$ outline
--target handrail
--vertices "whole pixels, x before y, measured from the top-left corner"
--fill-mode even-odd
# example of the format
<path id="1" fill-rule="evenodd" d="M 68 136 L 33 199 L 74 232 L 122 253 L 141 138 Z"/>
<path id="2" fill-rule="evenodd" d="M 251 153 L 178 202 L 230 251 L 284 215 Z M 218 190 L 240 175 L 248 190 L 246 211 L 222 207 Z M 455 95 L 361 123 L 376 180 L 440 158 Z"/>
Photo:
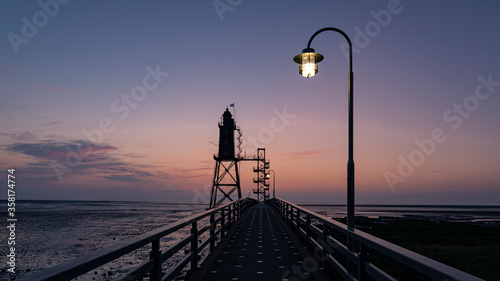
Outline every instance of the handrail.
<path id="1" fill-rule="evenodd" d="M 368 249 L 374 250 L 435 280 L 450 280 L 477 281 L 484 280 L 477 277 L 419 254 L 354 228 L 346 225 L 314 212 L 279 198 L 275 198 L 268 201 L 277 208 L 281 216 L 295 229 L 296 235 L 304 238 L 307 248 L 311 251 L 319 251 L 323 263 L 327 263 L 339 273 L 347 280 L 371 280 L 366 277 L 369 276 L 378 280 L 397 280 L 368 261 Z M 360 244 L 357 251 L 349 250 L 330 235 L 335 231 L 342 234 Z M 333 257 L 333 249 L 340 253 L 348 260 L 353 261 L 357 268 L 357 272 L 353 272 L 341 264 L 338 260 Z M 320 229 L 311 223 L 311 219 L 315 219 L 319 223 L 324 227 Z M 316 259 L 319 256 L 315 254 Z M 305 215 L 305 219 L 301 218 Z"/>
<path id="2" fill-rule="evenodd" d="M 242 213 L 249 203 L 254 203 L 255 200 L 245 197 L 225 204 L 213 209 L 181 219 L 173 223 L 145 233 L 113 245 L 65 262 L 47 269 L 23 277 L 18 281 L 69 280 L 79 276 L 148 244 L 152 243 L 151 259 L 137 268 L 131 270 L 132 273 L 137 272 L 147 273 L 148 271 L 143 268 L 153 268 L 149 271 L 151 280 L 161 280 L 161 264 L 168 258 L 179 251 L 183 246 L 178 243 L 191 243 L 191 252 L 185 256 L 189 261 L 182 264 L 186 265 L 190 260 L 191 266 L 196 267 L 198 262 L 198 253 L 209 243 L 203 243 L 198 247 L 198 236 L 209 229 L 210 250 L 213 250 L 218 233 L 222 237 L 229 226 L 241 217 Z M 160 245 L 160 239 L 172 233 L 191 224 L 191 235 L 177 243 L 165 252 L 170 252 L 169 256 L 162 256 Z M 197 222 L 209 216 L 210 216 L 209 226 L 198 229 Z M 143 276 L 128 275 L 125 280 L 135 280 Z M 179 272 L 183 269 L 176 266 L 171 271 Z M 215 219 L 216 213 L 221 213 L 219 218 Z M 220 223 L 220 227 L 216 226 Z"/>

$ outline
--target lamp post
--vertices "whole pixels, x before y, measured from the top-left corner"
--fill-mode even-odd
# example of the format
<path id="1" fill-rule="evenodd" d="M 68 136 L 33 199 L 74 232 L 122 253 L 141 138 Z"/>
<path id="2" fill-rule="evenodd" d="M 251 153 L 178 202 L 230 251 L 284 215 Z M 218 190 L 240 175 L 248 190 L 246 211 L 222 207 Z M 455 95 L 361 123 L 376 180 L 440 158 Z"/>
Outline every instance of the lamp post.
<path id="1" fill-rule="evenodd" d="M 269 172 L 274 172 L 273 173 L 273 198 L 275 198 L 275 171 L 273 170 L 269 170 Z M 270 175 L 268 172 L 267 176 L 269 179 Z"/>
<path id="2" fill-rule="evenodd" d="M 349 47 L 349 74 L 348 81 L 349 85 L 348 96 L 348 124 L 349 128 L 348 137 L 348 152 L 347 175 L 347 226 L 353 228 L 354 228 L 354 174 L 353 146 L 353 82 L 352 59 L 352 45 L 350 40 L 346 33 L 339 29 L 331 27 L 327 27 L 319 30 L 314 33 L 309 40 L 306 49 L 303 49 L 302 53 L 294 57 L 294 61 L 299 64 L 299 73 L 306 78 L 313 77 L 318 72 L 318 68 L 317 64 L 325 58 L 321 54 L 315 53 L 315 50 L 310 47 L 312 40 L 320 33 L 327 31 L 334 31 L 339 33 L 347 40 Z M 348 246 L 352 249 L 352 241 L 350 241 Z"/>

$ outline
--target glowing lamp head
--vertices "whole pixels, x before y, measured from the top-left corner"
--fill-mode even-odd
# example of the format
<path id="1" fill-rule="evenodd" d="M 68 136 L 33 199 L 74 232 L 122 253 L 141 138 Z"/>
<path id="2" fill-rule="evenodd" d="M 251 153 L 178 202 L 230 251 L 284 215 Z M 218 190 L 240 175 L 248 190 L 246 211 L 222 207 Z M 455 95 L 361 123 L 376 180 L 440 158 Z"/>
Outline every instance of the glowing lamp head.
<path id="1" fill-rule="evenodd" d="M 302 53 L 298 55 L 297 55 L 293 58 L 294 62 L 300 64 L 299 68 L 299 72 L 302 76 L 307 78 L 312 77 L 318 72 L 318 68 L 317 63 L 321 62 L 324 58 L 321 54 L 314 52 L 316 51 L 312 48 L 305 48 L 307 49 L 303 49 Z"/>

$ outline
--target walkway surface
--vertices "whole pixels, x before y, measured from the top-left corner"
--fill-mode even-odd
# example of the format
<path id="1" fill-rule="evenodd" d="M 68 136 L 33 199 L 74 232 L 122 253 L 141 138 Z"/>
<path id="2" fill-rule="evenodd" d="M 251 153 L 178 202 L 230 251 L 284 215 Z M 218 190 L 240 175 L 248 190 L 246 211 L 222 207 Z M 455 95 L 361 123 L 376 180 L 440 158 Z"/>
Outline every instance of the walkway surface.
<path id="1" fill-rule="evenodd" d="M 201 280 L 215 281 L 236 280 L 241 281 L 270 280 L 274 281 L 287 280 L 317 280 L 314 274 L 308 272 L 307 267 L 304 263 L 303 250 L 299 249 L 295 238 L 290 236 L 287 227 L 272 208 L 266 204 L 257 204 L 249 209 L 236 227 L 228 242 L 221 250 L 211 265 L 207 265 L 206 274 Z"/>

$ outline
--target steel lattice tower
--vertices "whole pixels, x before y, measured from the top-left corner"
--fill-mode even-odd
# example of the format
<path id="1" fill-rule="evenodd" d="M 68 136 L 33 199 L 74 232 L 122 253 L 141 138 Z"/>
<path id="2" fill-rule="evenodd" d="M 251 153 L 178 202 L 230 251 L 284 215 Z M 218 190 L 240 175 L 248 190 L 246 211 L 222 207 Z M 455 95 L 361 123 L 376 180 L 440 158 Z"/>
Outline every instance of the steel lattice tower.
<path id="1" fill-rule="evenodd" d="M 253 170 L 257 173 L 257 177 L 253 179 L 254 183 L 257 183 L 257 187 L 253 191 L 254 194 L 257 194 L 257 198 L 259 202 L 263 201 L 267 201 L 269 198 L 269 183 L 267 182 L 268 178 L 266 176 L 268 172 L 270 165 L 270 161 L 266 160 L 265 153 L 265 148 L 257 148 L 257 154 L 255 159 L 257 162 L 257 166 Z"/>

